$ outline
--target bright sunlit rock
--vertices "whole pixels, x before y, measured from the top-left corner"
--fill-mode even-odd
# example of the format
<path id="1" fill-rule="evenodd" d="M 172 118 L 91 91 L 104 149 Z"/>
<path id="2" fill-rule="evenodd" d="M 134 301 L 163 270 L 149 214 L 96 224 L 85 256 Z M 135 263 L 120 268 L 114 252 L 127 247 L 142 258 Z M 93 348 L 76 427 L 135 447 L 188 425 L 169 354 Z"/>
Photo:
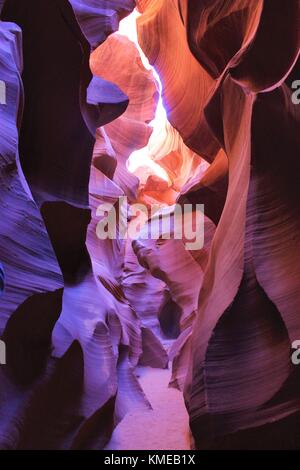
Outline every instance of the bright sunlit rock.
<path id="1" fill-rule="evenodd" d="M 126 36 L 135 43 L 140 53 L 143 64 L 147 70 L 151 68 L 159 85 L 160 91 L 160 97 L 156 112 L 155 119 L 150 124 L 153 128 L 153 132 L 150 138 L 148 146 L 142 149 L 133 152 L 129 158 L 127 163 L 129 171 L 133 173 L 140 167 L 150 167 L 156 175 L 169 182 L 169 178 L 166 171 L 152 159 L 149 148 L 153 145 L 153 141 L 158 138 L 162 138 L 162 134 L 165 132 L 167 121 L 167 114 L 162 101 L 161 94 L 162 88 L 159 76 L 153 67 L 150 65 L 148 60 L 139 45 L 138 41 L 136 20 L 140 15 L 135 9 L 133 13 L 120 22 L 119 33 Z"/>

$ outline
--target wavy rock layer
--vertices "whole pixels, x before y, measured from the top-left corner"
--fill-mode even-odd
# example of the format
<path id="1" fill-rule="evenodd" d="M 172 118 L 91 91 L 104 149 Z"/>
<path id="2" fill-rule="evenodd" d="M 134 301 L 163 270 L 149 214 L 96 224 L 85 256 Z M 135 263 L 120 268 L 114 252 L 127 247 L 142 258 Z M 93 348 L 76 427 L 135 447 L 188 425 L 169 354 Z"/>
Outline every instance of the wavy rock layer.
<path id="1" fill-rule="evenodd" d="M 284 1 L 222 1 L 200 2 L 152 0 L 138 3 L 143 14 L 138 20 L 140 41 L 145 53 L 160 72 L 171 123 L 179 130 L 187 145 L 209 161 L 217 156 L 218 144 L 228 157 L 228 192 L 224 208 L 215 234 L 199 300 L 199 306 L 193 330 L 189 372 L 185 385 L 185 398 L 189 411 L 192 430 L 198 447 L 251 447 L 288 446 L 294 431 L 292 426 L 282 442 L 278 442 L 276 430 L 285 429 L 284 417 L 292 417 L 299 409 L 299 395 L 296 387 L 298 372 L 293 369 L 290 359 L 290 342 L 299 336 L 299 219 L 297 185 L 299 144 L 299 107 L 292 104 L 291 92 L 283 83 L 294 67 L 299 54 L 300 6 L 298 1 L 290 1 L 288 10 Z M 209 184 L 213 186 L 226 169 L 220 156 L 217 166 L 212 165 L 207 171 Z M 261 427 L 272 422 L 274 442 L 268 442 L 270 429 Z M 220 210 L 214 213 L 219 220 Z"/>
<path id="2" fill-rule="evenodd" d="M 134 9 L 135 1 L 0 0 L 0 78 L 5 83 L 7 104 L 0 104 L 0 203 L 3 217 L 0 226 L 0 333 L 7 346 L 7 365 L 0 368 L 0 448 L 5 449 L 103 449 L 107 444 L 114 428 L 128 412 L 151 409 L 135 374 L 138 364 L 166 369 L 170 358 L 173 362 L 171 385 L 183 391 L 196 448 L 299 448 L 300 443 L 293 439 L 300 413 L 299 372 L 290 359 L 291 343 L 299 338 L 300 219 L 299 200 L 300 107 L 293 104 L 290 86 L 299 72 L 300 28 L 300 0 L 267 0 L 212 0 L 199 2 L 184 0 L 141 0 L 136 2 L 141 15 L 138 20 L 140 45 L 160 75 L 169 122 L 164 133 L 149 143 L 148 153 L 166 174 L 166 181 L 149 170 L 132 175 L 126 166 L 130 154 L 147 146 L 160 92 L 152 72 L 144 68 L 136 46 L 115 32 L 121 19 Z M 120 197 L 126 197 L 129 205 L 137 201 L 160 205 L 133 242 L 120 237 L 121 218 L 117 218 L 116 239 L 98 239 L 99 205 L 108 204 L 111 212 L 120 210 Z M 192 217 L 196 218 L 197 204 L 205 204 L 205 245 L 197 250 L 186 250 L 187 239 L 167 239 L 158 217 L 169 213 L 173 235 L 177 216 L 171 205 L 190 203 Z M 160 235 L 157 241 L 144 237 L 152 224 Z M 136 223 L 125 205 L 130 225 Z"/>
<path id="3" fill-rule="evenodd" d="M 38 208 L 34 202 L 20 166 L 18 154 L 18 134 L 17 123 L 22 111 L 22 88 L 20 75 L 22 63 L 21 42 L 21 30 L 13 23 L 0 23 L 0 61 L 1 77 L 5 80 L 7 93 L 7 104 L 0 107 L 1 121 L 1 129 L 0 150 L 1 204 L 3 219 L 0 230 L 0 256 L 5 274 L 5 289 L 1 299 L 1 333 L 6 342 L 7 350 L 7 361 L 11 366 L 1 366 L 1 422 L 0 439 L 2 449 L 16 445 L 15 436 L 20 418 L 19 409 L 28 394 L 25 387 L 44 369 L 51 342 L 51 328 L 60 314 L 62 278 Z M 35 335 L 30 331 L 29 322 L 35 329 Z M 13 376 L 12 382 L 7 378 Z M 11 395 L 11 400 L 6 399 Z"/>
<path id="4" fill-rule="evenodd" d="M 148 146 L 144 150 L 155 165 L 154 168 L 146 165 L 137 168 L 134 172 L 139 177 L 139 182 L 138 201 L 144 203 L 151 211 L 151 207 L 155 205 L 162 206 L 173 205 L 185 187 L 193 186 L 196 178 L 201 179 L 209 166 L 207 162 L 185 145 L 179 133 L 171 125 L 166 119 L 162 125 L 155 129 L 149 140 Z M 157 172 L 158 168 L 162 170 L 164 178 Z"/>
<path id="5" fill-rule="evenodd" d="M 96 236 L 96 210 L 101 201 L 116 201 L 123 192 L 112 180 L 117 156 L 104 129 L 100 129 L 92 166 L 91 162 L 97 128 L 106 124 L 122 114 L 128 105 L 128 96 L 114 83 L 102 77 L 93 77 L 89 67 L 90 49 L 97 46 L 118 27 L 118 20 L 133 8 L 133 2 L 111 2 L 109 9 L 106 2 L 96 7 L 93 2 L 43 2 L 6 0 L 1 19 L 15 23 L 1 23 L 2 71 L 9 86 L 9 106 L 0 109 L 7 127 L 2 131 L 3 159 L 2 171 L 3 205 L 17 210 L 7 212 L 6 224 L 1 224 L 1 255 L 6 277 L 6 288 L 1 300 L 1 320 L 8 351 L 8 364 L 4 370 L 3 384 L 1 448 L 102 448 L 107 443 L 114 426 L 131 407 L 148 409 L 149 405 L 134 375 L 134 369 L 140 360 L 152 361 L 145 352 L 154 350 L 153 344 L 160 347 L 159 367 L 165 366 L 167 357 L 151 330 L 143 325 L 120 289 L 122 259 L 125 248 L 120 241 L 99 241 Z M 154 79 L 148 74 L 142 93 L 155 111 L 153 95 L 156 88 Z M 146 145 L 149 134 L 146 123 L 148 111 L 136 115 L 133 128 L 140 123 L 146 128 L 141 146 Z M 21 49 L 22 45 L 24 58 L 23 81 L 26 100 L 23 117 L 19 103 L 21 92 Z M 20 165 L 18 161 L 18 134 L 16 124 L 18 116 L 20 125 Z M 46 26 L 40 22 L 45 14 L 47 18 Z M 124 152 L 131 153 L 137 143 Z M 51 335 L 53 352 L 50 357 Z M 140 77 L 145 74 L 140 67 Z"/>
<path id="6" fill-rule="evenodd" d="M 118 163 L 114 173 L 114 181 L 124 192 L 131 202 L 136 200 L 139 181 L 133 174 L 128 172 L 126 164 L 129 157 L 133 152 L 146 146 L 153 130 L 148 124 L 154 119 L 159 96 L 158 85 L 154 79 L 152 71 L 146 70 L 142 63 L 140 55 L 135 45 L 127 37 L 114 33 L 102 45 L 95 50 L 91 56 L 91 68 L 94 74 L 102 78 L 114 82 L 128 96 L 129 102 L 127 109 L 119 118 L 103 127 L 115 152 Z"/>

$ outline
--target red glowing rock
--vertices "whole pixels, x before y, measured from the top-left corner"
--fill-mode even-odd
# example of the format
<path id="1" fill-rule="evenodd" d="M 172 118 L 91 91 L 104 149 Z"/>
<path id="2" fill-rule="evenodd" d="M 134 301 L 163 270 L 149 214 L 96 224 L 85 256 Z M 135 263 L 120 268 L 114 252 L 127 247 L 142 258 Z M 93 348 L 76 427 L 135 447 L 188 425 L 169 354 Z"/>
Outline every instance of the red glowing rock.
<path id="1" fill-rule="evenodd" d="M 218 143 L 228 157 L 228 191 L 224 208 L 215 234 L 199 300 L 199 308 L 193 328 L 191 349 L 183 352 L 185 358 L 179 363 L 182 371 L 184 361 L 189 361 L 189 371 L 185 385 L 185 397 L 190 415 L 192 430 L 198 447 L 270 446 L 268 428 L 261 427 L 272 421 L 274 429 L 284 426 L 279 420 L 300 410 L 298 395 L 292 384 L 294 375 L 290 359 L 290 340 L 298 335 L 299 300 L 298 296 L 299 264 L 297 257 L 299 241 L 296 178 L 298 174 L 299 132 L 299 109 L 292 103 L 290 91 L 283 83 L 295 64 L 299 53 L 299 1 L 292 1 L 287 11 L 285 2 L 250 1 L 244 0 L 225 3 L 217 0 L 195 5 L 184 0 L 175 3 L 171 0 L 141 2 L 142 15 L 139 20 L 140 41 L 145 53 L 160 72 L 171 123 L 179 130 L 186 144 L 210 161 L 217 156 Z M 218 154 L 217 165 L 208 169 L 206 175 L 188 188 L 200 203 L 202 187 L 212 189 L 226 174 L 225 156 Z M 216 222 L 220 217 L 220 210 L 212 207 Z M 288 163 L 282 166 L 283 154 Z M 252 433 L 248 430 L 260 426 Z"/>

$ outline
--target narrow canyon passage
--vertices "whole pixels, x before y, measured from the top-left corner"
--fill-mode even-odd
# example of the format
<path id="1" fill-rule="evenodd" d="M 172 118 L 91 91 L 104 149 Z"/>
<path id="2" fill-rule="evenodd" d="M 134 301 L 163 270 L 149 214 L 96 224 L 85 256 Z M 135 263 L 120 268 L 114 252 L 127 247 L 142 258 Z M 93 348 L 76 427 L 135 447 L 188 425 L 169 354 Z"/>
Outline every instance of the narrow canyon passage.
<path id="1" fill-rule="evenodd" d="M 118 33 L 127 38 L 134 43 L 138 50 L 139 55 L 136 60 L 141 62 L 141 66 L 152 73 L 157 83 L 159 95 L 154 118 L 150 124 L 153 129 L 147 146 L 132 153 L 129 157 L 127 164 L 128 170 L 139 178 L 138 196 L 137 201 L 146 203 L 150 212 L 154 210 L 159 212 L 163 208 L 172 207 L 186 182 L 190 179 L 196 169 L 204 174 L 209 165 L 197 155 L 192 153 L 183 143 L 179 135 L 167 120 L 167 113 L 163 105 L 161 93 L 162 87 L 158 74 L 148 61 L 138 44 L 136 20 L 140 16 L 136 10 L 121 22 Z M 106 449 L 111 450 L 131 449 L 136 450 L 187 450 L 191 448 L 188 414 L 184 404 L 182 393 L 174 388 L 170 388 L 172 363 L 168 363 L 166 370 L 150 367 L 137 367 L 136 375 L 152 409 L 146 410 L 129 412 L 116 428 Z M 174 340 L 168 340 L 161 329 L 157 332 L 168 354 Z M 118 36 L 115 43 L 111 40 L 111 55 L 118 57 Z M 95 68 L 93 73 L 97 73 L 95 56 L 99 53 L 103 58 L 103 50 L 99 50 L 94 53 L 91 63 Z M 174 324 L 176 320 L 174 312 L 170 311 L 169 322 Z M 132 45 L 127 43 L 127 53 L 129 57 Z M 161 272 L 162 279 L 166 275 L 172 276 L 171 272 Z M 159 316 L 160 311 L 158 307 L 155 316 Z M 178 290 L 182 286 L 178 278 Z M 98 64 L 100 71 L 102 64 Z M 133 102 L 137 97 L 133 96 Z M 168 289 L 167 283 L 164 288 Z M 126 51 L 124 46 L 124 56 Z"/>
<path id="2" fill-rule="evenodd" d="M 137 372 L 139 382 L 151 405 L 151 410 L 136 412 L 134 410 L 126 415 L 124 419 L 116 428 L 108 445 L 105 450 L 189 450 L 191 446 L 188 417 L 181 392 L 173 388 L 168 387 L 171 376 L 169 370 L 155 369 L 148 367 L 138 367 Z"/>
<path id="3" fill-rule="evenodd" d="M 300 0 L 266 0 L 123 0 L 0 0 L 0 335 L 0 450 L 142 450 L 299 449 L 300 375 L 297 346 L 300 340 L 300 217 L 299 204 L 300 144 L 299 67 L 300 45 Z"/>

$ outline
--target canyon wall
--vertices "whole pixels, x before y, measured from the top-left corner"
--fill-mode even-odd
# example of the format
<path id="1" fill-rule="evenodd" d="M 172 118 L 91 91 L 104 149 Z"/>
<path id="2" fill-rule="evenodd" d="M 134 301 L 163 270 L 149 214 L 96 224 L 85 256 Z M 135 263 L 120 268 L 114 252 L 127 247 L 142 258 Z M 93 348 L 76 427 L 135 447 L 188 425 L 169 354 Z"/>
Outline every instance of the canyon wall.
<path id="1" fill-rule="evenodd" d="M 125 257 L 125 243 L 119 240 L 102 241 L 96 238 L 97 206 L 108 201 L 117 204 L 120 195 L 133 195 L 137 179 L 126 172 L 126 159 L 133 150 L 146 145 L 151 131 L 147 123 L 155 110 L 157 97 L 155 78 L 136 63 L 137 51 L 133 44 L 125 44 L 128 69 L 105 62 L 91 71 L 89 63 L 91 50 L 97 55 L 98 46 L 117 29 L 119 20 L 133 9 L 134 2 L 97 2 L 69 2 L 65 1 L 29 2 L 6 0 L 1 15 L 1 73 L 8 87 L 8 104 L 1 108 L 1 182 L 3 218 L 1 225 L 1 255 L 5 278 L 5 289 L 1 299 L 1 331 L 7 350 L 7 364 L 1 368 L 1 423 L 0 444 L 2 449 L 67 449 L 102 448 L 108 441 L 114 427 L 132 407 L 150 408 L 134 374 L 134 368 L 140 361 L 159 367 L 166 367 L 167 355 L 152 329 L 145 326 L 122 292 L 122 267 Z M 126 114 L 115 124 L 124 130 L 125 141 L 114 141 L 114 128 L 105 126 L 123 114 L 127 108 Z M 131 88 L 142 92 L 138 108 L 128 101 L 133 95 Z M 121 86 L 130 74 L 135 81 L 128 81 L 124 91 L 118 86 L 122 73 Z M 133 141 L 127 137 L 138 133 L 139 138 Z M 110 40 L 122 44 L 122 40 L 117 37 Z"/>
<path id="2" fill-rule="evenodd" d="M 6 364 L 0 367 L 0 449 L 104 449 L 116 425 L 132 410 L 148 410 L 152 408 L 140 385 L 135 372 L 138 365 L 164 369 L 172 362 L 171 386 L 178 388 L 184 396 L 196 449 L 299 448 L 296 432 L 300 409 L 299 370 L 291 362 L 291 342 L 300 339 L 300 225 L 299 200 L 300 108 L 292 100 L 291 83 L 299 76 L 300 24 L 300 0 L 257 0 L 142 0 L 82 1 L 73 0 L 1 0 L 0 5 L 0 78 L 6 85 L 6 105 L 0 105 L 0 205 L 3 213 L 0 228 L 0 334 L 6 346 Z M 153 159 L 165 172 L 166 180 L 144 167 L 134 174 L 127 169 L 131 153 L 148 145 L 159 98 L 159 85 L 152 70 L 144 68 L 137 46 L 117 33 L 119 22 L 136 7 L 141 14 L 138 19 L 139 44 L 160 77 L 168 121 L 163 134 L 147 147 Z M 188 203 L 193 221 L 197 217 L 198 204 L 204 204 L 204 246 L 196 250 L 186 249 L 186 239 L 166 238 L 159 217 L 168 214 L 174 236 L 176 220 L 175 202 L 181 208 Z M 121 215 L 117 215 L 115 238 L 99 239 L 98 231 L 106 212 L 125 210 L 128 224 L 135 223 L 129 208 L 138 201 L 157 208 L 138 236 L 128 240 L 121 237 Z M 152 223 L 160 236 L 155 241 L 143 237 Z"/>
<path id="3" fill-rule="evenodd" d="M 287 3 L 283 1 L 239 0 L 227 2 L 216 0 L 206 2 L 152 0 L 138 3 L 142 16 L 138 19 L 139 41 L 146 55 L 159 72 L 163 85 L 163 95 L 171 124 L 179 131 L 187 145 L 212 164 L 208 171 L 212 173 L 206 182 L 211 188 L 221 181 L 225 166 L 218 155 L 221 149 L 228 158 L 228 190 L 225 205 L 218 223 L 200 293 L 198 311 L 194 322 L 188 375 L 184 385 L 184 393 L 196 446 L 202 448 L 292 445 L 295 426 L 291 424 L 299 410 L 298 380 L 299 373 L 290 360 L 291 343 L 299 336 L 299 204 L 299 141 L 300 108 L 294 105 L 286 81 L 297 65 L 300 43 L 300 4 L 298 0 Z M 279 436 L 281 431 L 288 428 L 284 438 Z M 291 417 L 290 425 L 283 418 Z"/>

